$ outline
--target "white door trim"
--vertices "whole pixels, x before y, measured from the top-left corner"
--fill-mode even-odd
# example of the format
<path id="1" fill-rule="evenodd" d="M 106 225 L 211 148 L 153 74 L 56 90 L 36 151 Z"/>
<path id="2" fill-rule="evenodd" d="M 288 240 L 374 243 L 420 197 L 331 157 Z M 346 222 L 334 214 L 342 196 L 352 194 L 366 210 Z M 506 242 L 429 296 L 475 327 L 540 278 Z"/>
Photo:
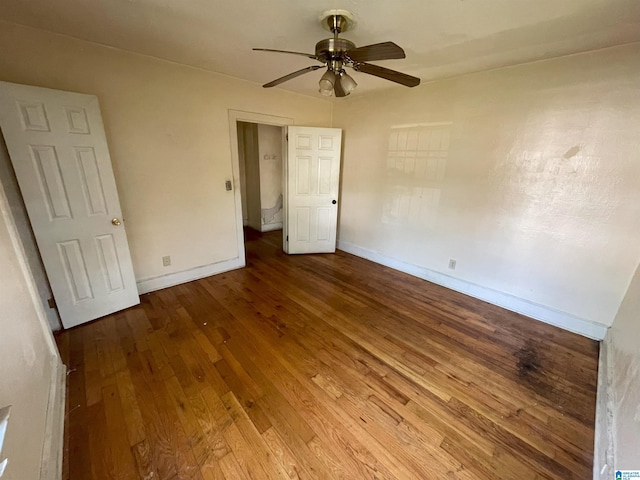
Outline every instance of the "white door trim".
<path id="1" fill-rule="evenodd" d="M 238 146 L 237 121 L 279 126 L 282 127 L 294 125 L 294 119 L 291 118 L 236 110 L 229 110 L 229 123 L 231 154 L 232 168 L 234 191 L 234 198 L 236 214 L 236 221 L 237 239 L 239 256 L 244 266 L 246 264 L 245 253 L 243 223 L 242 201 L 240 187 L 240 172 Z"/>

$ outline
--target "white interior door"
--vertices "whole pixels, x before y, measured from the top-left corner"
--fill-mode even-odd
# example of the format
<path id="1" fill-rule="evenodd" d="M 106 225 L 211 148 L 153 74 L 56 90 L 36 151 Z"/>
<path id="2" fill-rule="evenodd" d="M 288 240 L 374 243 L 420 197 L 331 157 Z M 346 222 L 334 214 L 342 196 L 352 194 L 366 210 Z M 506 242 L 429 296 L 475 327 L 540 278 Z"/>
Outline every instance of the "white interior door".
<path id="1" fill-rule="evenodd" d="M 41 255 L 64 327 L 68 328 L 140 303 L 98 101 L 94 96 L 0 82 L 0 123 Z"/>
<path id="2" fill-rule="evenodd" d="M 285 162 L 285 212 L 284 251 L 291 254 L 304 253 L 335 253 L 336 239 L 342 130 L 333 128 L 297 127 L 289 126 L 287 133 L 287 156 Z"/>

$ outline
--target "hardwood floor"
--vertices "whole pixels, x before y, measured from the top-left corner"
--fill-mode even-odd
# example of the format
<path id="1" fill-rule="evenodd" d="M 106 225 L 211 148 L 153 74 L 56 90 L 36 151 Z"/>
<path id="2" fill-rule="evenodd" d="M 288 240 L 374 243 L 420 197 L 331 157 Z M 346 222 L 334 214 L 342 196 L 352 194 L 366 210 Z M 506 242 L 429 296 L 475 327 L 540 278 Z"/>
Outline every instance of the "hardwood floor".
<path id="1" fill-rule="evenodd" d="M 144 295 L 140 306 L 61 333 L 57 339 L 64 362 L 69 366 L 64 478 L 74 480 L 121 479 L 167 480 L 182 479 L 534 479 L 591 479 L 598 343 L 341 252 L 331 255 L 285 256 L 280 250 L 281 236 L 276 232 L 247 239 L 247 268 Z"/>

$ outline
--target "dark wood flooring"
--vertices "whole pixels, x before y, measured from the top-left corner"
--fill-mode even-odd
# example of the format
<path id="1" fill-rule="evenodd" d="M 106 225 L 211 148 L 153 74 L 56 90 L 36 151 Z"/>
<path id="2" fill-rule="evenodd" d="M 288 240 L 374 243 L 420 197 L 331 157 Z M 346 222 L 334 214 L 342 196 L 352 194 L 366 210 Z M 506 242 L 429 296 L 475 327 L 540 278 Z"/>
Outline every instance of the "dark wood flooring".
<path id="1" fill-rule="evenodd" d="M 57 335 L 62 358 L 69 367 L 64 479 L 78 480 L 121 479 L 165 480 L 184 479 L 553 479 L 591 479 L 598 343 L 339 251 L 333 255 L 286 256 L 281 252 L 279 231 L 247 239 L 247 268 L 143 295 L 141 305 Z"/>

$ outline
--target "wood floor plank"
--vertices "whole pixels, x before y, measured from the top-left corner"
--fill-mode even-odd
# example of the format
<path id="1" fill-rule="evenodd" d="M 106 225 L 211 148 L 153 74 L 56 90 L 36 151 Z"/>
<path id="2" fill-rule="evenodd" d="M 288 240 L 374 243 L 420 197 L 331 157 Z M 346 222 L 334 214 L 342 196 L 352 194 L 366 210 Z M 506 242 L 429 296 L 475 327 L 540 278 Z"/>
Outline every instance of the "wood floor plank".
<path id="1" fill-rule="evenodd" d="M 141 296 L 141 305 L 56 335 L 61 354 L 69 369 L 63 480 L 139 479 L 143 480 L 368 479 L 583 479 L 591 476 L 598 343 L 339 251 L 332 255 L 287 256 L 281 252 L 281 232 L 249 235 L 246 245 L 247 267 Z"/>
<path id="2" fill-rule="evenodd" d="M 122 410 L 122 415 L 124 419 L 128 440 L 131 447 L 142 442 L 146 439 L 146 435 L 144 423 L 136 397 L 134 387 L 131 379 L 130 374 L 127 370 L 122 370 L 116 374 L 116 383 L 118 388 Z"/>
<path id="3" fill-rule="evenodd" d="M 231 480 L 249 480 L 251 478 L 246 476 L 243 470 L 240 466 L 233 453 L 230 453 L 224 457 L 220 461 L 220 466 L 223 473 L 226 479 Z"/>
<path id="4" fill-rule="evenodd" d="M 85 352 L 83 341 L 83 330 L 75 329 L 57 337 L 58 343 L 65 337 L 69 339 L 69 357 L 67 365 L 68 372 L 67 381 L 67 401 L 65 423 L 65 443 L 69 447 L 64 451 L 69 479 L 80 478 L 92 479 L 91 456 L 89 438 L 90 432 L 87 423 L 87 406 L 85 371 L 83 367 Z"/>
<path id="5" fill-rule="evenodd" d="M 142 441 L 132 446 L 131 450 L 134 456 L 138 472 L 138 477 L 141 479 L 152 479 L 156 474 L 153 468 L 153 460 L 152 460 L 148 442 L 145 440 Z"/>
<path id="6" fill-rule="evenodd" d="M 123 407 L 117 384 L 108 385 L 103 388 L 103 395 L 104 415 L 106 422 L 106 436 L 103 440 L 103 447 L 106 447 L 109 451 L 114 473 L 114 478 L 119 479 L 135 479 L 137 475 L 137 467 L 128 441 L 124 441 L 128 438 L 128 431 L 126 423 L 127 418 L 123 413 Z"/>
<path id="7" fill-rule="evenodd" d="M 151 452 L 148 456 L 151 460 L 151 470 L 154 474 L 167 479 L 177 476 L 178 472 L 172 447 L 173 430 L 163 411 L 157 405 L 153 389 L 155 385 L 147 363 L 146 369 L 147 358 L 148 350 L 128 356 L 129 369 L 139 405 L 144 406 L 140 409 L 148 440 L 145 446 Z"/>
<path id="8" fill-rule="evenodd" d="M 224 436 L 233 453 L 234 456 L 240 468 L 247 477 L 251 479 L 262 480 L 270 479 L 259 461 L 257 455 L 254 455 L 251 448 L 235 423 L 231 423 L 224 431 Z M 232 397 L 233 393 L 229 392 L 226 397 Z"/>

